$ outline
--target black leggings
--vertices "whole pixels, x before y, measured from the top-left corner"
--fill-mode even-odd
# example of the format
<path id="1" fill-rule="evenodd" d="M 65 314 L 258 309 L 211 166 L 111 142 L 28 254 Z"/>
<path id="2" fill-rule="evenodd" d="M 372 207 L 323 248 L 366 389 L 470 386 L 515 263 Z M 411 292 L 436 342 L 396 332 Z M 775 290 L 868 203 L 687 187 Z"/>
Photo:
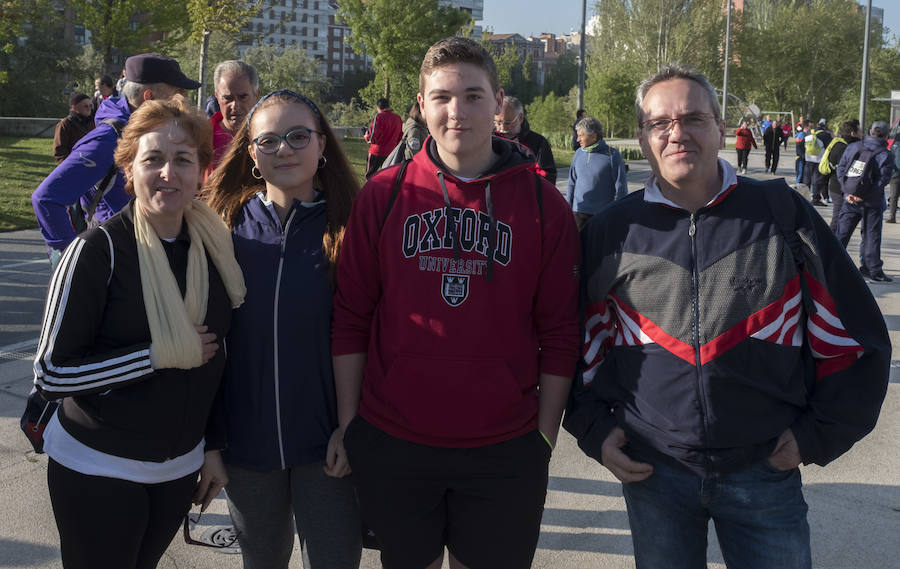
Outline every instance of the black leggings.
<path id="1" fill-rule="evenodd" d="M 168 482 L 157 484 L 142 484 L 114 478 L 85 475 L 69 469 L 50 459 L 48 466 L 48 485 L 54 514 L 59 532 L 63 566 L 67 569 L 154 569 L 172 540 L 189 508 L 192 494 L 196 486 L 197 473 Z"/>
<path id="2" fill-rule="evenodd" d="M 749 147 L 748 149 L 736 149 L 738 165 L 737 164 L 738 169 L 746 169 L 747 167 L 748 158 L 750 151 Z"/>

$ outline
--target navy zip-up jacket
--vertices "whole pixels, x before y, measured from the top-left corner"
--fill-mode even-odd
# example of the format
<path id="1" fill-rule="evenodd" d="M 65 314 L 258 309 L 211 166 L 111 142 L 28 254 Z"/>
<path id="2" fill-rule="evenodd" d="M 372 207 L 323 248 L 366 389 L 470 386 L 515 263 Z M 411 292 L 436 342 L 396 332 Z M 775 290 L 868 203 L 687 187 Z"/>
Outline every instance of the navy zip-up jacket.
<path id="1" fill-rule="evenodd" d="M 800 195 L 781 184 L 737 178 L 726 163 L 727 187 L 713 202 L 694 213 L 645 198 L 646 188 L 614 203 L 590 220 L 582 232 L 584 258 L 582 277 L 585 343 L 573 397 L 564 424 L 587 454 L 600 461 L 602 443 L 615 426 L 623 427 L 632 449 L 703 475 L 740 470 L 770 455 L 780 434 L 789 427 L 795 436 L 803 462 L 824 465 L 841 455 L 874 427 L 888 384 L 891 347 L 884 320 L 864 280 L 824 221 Z M 804 250 L 803 280 L 782 229 L 790 222 Z M 793 213 L 783 225 L 776 222 L 774 210 Z M 815 314 L 803 309 L 808 301 L 815 302 Z"/>
<path id="2" fill-rule="evenodd" d="M 882 207 L 884 199 L 884 189 L 890 182 L 895 167 L 893 157 L 887 146 L 887 140 L 879 137 L 868 135 L 863 140 L 849 144 L 845 150 L 836 169 L 837 175 L 842 187 L 846 184 L 851 166 L 864 149 L 873 152 L 876 170 L 870 173 L 872 183 L 866 190 L 858 189 L 856 193 L 863 201 L 864 205 L 875 208 Z M 844 194 L 848 194 L 850 190 L 844 190 Z"/>
<path id="3" fill-rule="evenodd" d="M 329 281 L 329 264 L 324 255 L 322 241 L 327 219 L 325 202 L 302 203 L 295 201 L 283 227 L 272 204 L 259 193 L 247 202 L 233 228 L 235 256 L 243 271 L 247 290 L 244 304 L 235 311 L 226 344 L 225 398 L 228 444 L 224 457 L 227 462 L 259 471 L 288 468 L 324 459 L 329 438 L 338 424 L 330 347 L 332 296 Z"/>

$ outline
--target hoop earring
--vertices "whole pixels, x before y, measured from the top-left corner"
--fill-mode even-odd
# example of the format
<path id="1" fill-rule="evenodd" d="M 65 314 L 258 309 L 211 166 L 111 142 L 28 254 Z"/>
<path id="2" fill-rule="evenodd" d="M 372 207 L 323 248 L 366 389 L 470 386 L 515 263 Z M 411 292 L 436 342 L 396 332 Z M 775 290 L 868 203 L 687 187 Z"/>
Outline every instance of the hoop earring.
<path id="1" fill-rule="evenodd" d="M 254 178 L 260 180 L 264 178 L 256 165 L 254 165 L 251 169 L 251 174 Z"/>
<path id="2" fill-rule="evenodd" d="M 320 158 L 318 162 L 318 169 L 321 169 L 325 166 L 327 162 L 327 158 L 323 154 Z"/>

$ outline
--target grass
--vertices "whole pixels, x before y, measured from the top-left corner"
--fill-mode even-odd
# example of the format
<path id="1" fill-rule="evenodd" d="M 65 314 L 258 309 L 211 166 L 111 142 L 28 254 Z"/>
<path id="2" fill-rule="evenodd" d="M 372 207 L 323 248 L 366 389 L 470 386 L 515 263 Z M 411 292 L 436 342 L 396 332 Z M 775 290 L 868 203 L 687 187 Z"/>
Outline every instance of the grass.
<path id="1" fill-rule="evenodd" d="M 5 231 L 38 227 L 36 221 L 30 199 L 32 193 L 40 183 L 55 167 L 56 162 L 52 155 L 52 138 L 22 138 L 0 137 L 0 212 L 0 231 Z"/>
<path id="2" fill-rule="evenodd" d="M 52 154 L 52 138 L 22 138 L 0 137 L 0 220 L 0 231 L 8 231 L 35 228 L 37 224 L 30 200 L 32 193 L 46 176 L 52 171 L 56 164 Z M 341 142 L 351 166 L 362 184 L 364 178 L 368 146 L 362 139 L 350 138 Z M 574 153 L 571 149 L 553 148 L 554 156 L 558 168 L 570 166 Z"/>

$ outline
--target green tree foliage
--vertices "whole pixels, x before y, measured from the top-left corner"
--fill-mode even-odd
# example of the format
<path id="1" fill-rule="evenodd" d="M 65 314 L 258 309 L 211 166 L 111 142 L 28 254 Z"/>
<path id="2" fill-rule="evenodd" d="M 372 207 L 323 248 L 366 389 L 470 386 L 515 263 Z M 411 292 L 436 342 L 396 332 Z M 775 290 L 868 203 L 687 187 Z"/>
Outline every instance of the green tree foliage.
<path id="1" fill-rule="evenodd" d="M 678 62 L 691 65 L 708 74 L 712 74 L 720 69 L 720 50 L 724 25 L 721 0 L 623 0 L 618 2 L 597 2 L 595 9 L 598 21 L 598 33 L 591 39 L 590 48 L 597 61 L 607 65 L 620 64 L 637 76 L 646 76 L 659 70 L 668 62 Z"/>
<path id="2" fill-rule="evenodd" d="M 68 0 L 74 15 L 74 22 L 83 25 L 91 34 L 91 41 L 96 51 L 102 55 L 103 67 L 95 72 L 111 74 L 114 50 L 127 54 L 138 53 L 149 50 L 150 44 L 157 51 L 165 51 L 171 41 L 162 40 L 150 42 L 149 38 L 155 33 L 176 38 L 187 23 L 184 4 L 167 0 Z"/>
<path id="3" fill-rule="evenodd" d="M 572 53 L 565 53 L 557 58 L 556 62 L 550 69 L 545 79 L 544 88 L 544 94 L 554 93 L 561 96 L 568 93 L 573 86 L 576 86 L 578 79 L 578 66 L 577 57 Z"/>
<path id="4" fill-rule="evenodd" d="M 206 97 L 207 65 L 211 33 L 217 32 L 232 38 L 239 38 L 243 27 L 259 10 L 262 0 L 246 4 L 242 1 L 230 0 L 187 0 L 186 8 L 190 23 L 188 40 L 198 48 L 199 54 L 199 60 L 197 68 L 198 80 L 203 84 L 197 92 L 198 104 L 202 104 Z"/>
<path id="5" fill-rule="evenodd" d="M 417 91 L 418 71 L 423 57 L 429 46 L 439 39 L 453 35 L 469 22 L 470 16 L 464 12 L 451 7 L 437 5 L 439 0 L 341 0 L 337 18 L 353 30 L 346 39 L 356 53 L 365 53 L 371 57 L 376 74 L 375 79 L 383 88 L 378 96 L 373 99 L 371 89 L 366 92 L 365 99 L 372 104 L 381 96 L 404 101 Z M 416 91 L 408 92 L 411 85 L 416 85 Z M 400 89 L 394 93 L 395 83 Z"/>
<path id="6" fill-rule="evenodd" d="M 792 110 L 806 117 L 826 117 L 833 123 L 837 117 L 856 117 L 858 109 L 864 27 L 864 14 L 853 0 L 783 0 L 765 4 L 772 15 L 768 19 L 752 16 L 752 12 L 737 17 L 740 31 L 735 37 L 734 51 L 736 58 L 732 65 L 735 92 L 748 101 L 773 110 Z M 886 96 L 891 86 L 891 76 L 897 77 L 900 70 L 894 48 L 886 47 L 882 39 L 882 29 L 872 29 L 870 40 L 870 96 Z M 808 32 L 798 34 L 798 29 Z"/>
<path id="7" fill-rule="evenodd" d="M 550 138 L 553 133 L 569 133 L 571 126 L 572 116 L 566 109 L 564 98 L 551 93 L 543 97 L 537 96 L 532 103 L 526 105 L 526 115 L 532 130 Z"/>
<path id="8" fill-rule="evenodd" d="M 260 78 L 261 94 L 280 89 L 289 89 L 299 92 L 320 104 L 331 87 L 329 79 L 320 72 L 317 61 L 308 55 L 305 50 L 297 46 L 279 47 L 265 45 L 249 49 L 242 59 L 256 68 Z"/>
<path id="9" fill-rule="evenodd" d="M 67 95 L 75 88 L 70 72 L 79 51 L 74 41 L 63 39 L 63 16 L 49 0 L 22 0 L 17 7 L 20 26 L 15 36 L 0 53 L 0 65 L 4 78 L 0 83 L 0 116 L 36 116 L 63 117 L 68 113 Z M 89 95 L 93 93 L 93 86 L 91 82 Z"/>
<path id="10" fill-rule="evenodd" d="M 205 96 L 201 98 L 199 89 L 197 95 L 197 100 L 202 105 L 205 101 L 206 96 L 214 93 L 213 76 L 213 71 L 218 63 L 227 60 L 238 59 L 238 55 L 235 38 L 240 36 L 226 34 L 220 31 L 213 31 L 208 35 L 207 60 L 207 71 L 202 79 L 199 72 L 202 54 L 196 42 L 185 36 L 165 54 L 176 59 L 187 76 L 204 83 L 202 91 Z"/>
<path id="11" fill-rule="evenodd" d="M 588 114 L 600 120 L 603 125 L 607 137 L 613 137 L 632 136 L 636 120 L 634 108 L 634 98 L 638 81 L 632 73 L 620 67 L 610 67 L 606 69 L 597 69 L 598 64 L 594 61 L 590 68 L 594 71 L 588 74 L 585 95 L 585 107 Z"/>
<path id="12" fill-rule="evenodd" d="M 589 54 L 586 66 L 586 82 L 585 107 L 588 113 L 602 122 L 608 137 L 632 135 L 635 118 L 633 103 L 636 86 L 645 77 L 656 72 L 668 63 L 675 62 L 692 66 L 705 74 L 714 82 L 721 76 L 724 23 L 720 0 L 624 0 L 620 2 L 598 2 L 595 8 L 598 20 L 597 33 L 588 39 Z"/>

